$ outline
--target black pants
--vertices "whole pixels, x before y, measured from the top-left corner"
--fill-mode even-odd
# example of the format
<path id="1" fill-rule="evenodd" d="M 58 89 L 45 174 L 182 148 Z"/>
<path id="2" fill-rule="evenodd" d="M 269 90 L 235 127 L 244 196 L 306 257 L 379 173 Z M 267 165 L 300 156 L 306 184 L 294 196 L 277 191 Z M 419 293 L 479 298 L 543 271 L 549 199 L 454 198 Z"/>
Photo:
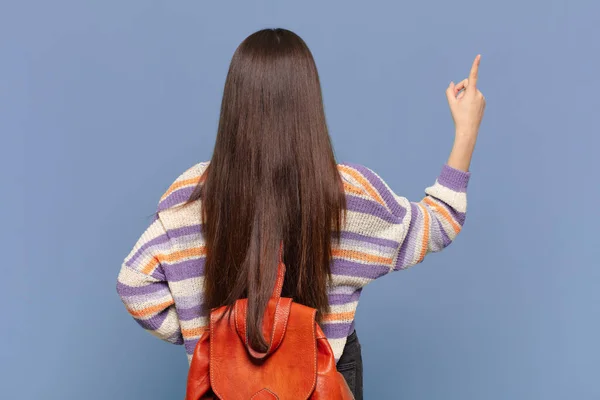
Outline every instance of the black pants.
<path id="1" fill-rule="evenodd" d="M 342 355 L 337 364 L 337 369 L 344 377 L 354 395 L 356 400 L 363 400 L 363 369 L 361 351 L 361 347 L 355 330 L 348 338 Z"/>

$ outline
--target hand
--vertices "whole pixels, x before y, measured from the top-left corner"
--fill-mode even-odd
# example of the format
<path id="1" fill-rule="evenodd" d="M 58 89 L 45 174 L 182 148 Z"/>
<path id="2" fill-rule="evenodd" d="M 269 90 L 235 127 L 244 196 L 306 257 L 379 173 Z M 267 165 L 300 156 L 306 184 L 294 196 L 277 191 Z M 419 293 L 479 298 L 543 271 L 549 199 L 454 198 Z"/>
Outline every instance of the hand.
<path id="1" fill-rule="evenodd" d="M 457 136 L 464 137 L 470 139 L 476 139 L 483 116 L 486 103 L 483 94 L 477 89 L 478 71 L 481 57 L 479 54 L 474 61 L 468 78 L 455 85 L 452 81 L 446 91 L 446 93 L 450 109 L 454 122 Z"/>

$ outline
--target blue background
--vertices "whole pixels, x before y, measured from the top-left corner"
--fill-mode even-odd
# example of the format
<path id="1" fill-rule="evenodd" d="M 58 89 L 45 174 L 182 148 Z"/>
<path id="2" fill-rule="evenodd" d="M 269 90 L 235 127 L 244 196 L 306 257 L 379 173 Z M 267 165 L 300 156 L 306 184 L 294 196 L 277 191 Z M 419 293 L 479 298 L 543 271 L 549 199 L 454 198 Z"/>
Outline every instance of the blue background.
<path id="1" fill-rule="evenodd" d="M 591 0 L 479 1 L 196 1 L 4 1 L 0 9 L 0 107 L 2 207 L 2 303 L 0 397 L 7 399 L 183 399 L 187 365 L 184 349 L 161 342 L 141 330 L 125 311 L 114 289 L 120 264 L 148 223 L 161 194 L 184 169 L 211 156 L 223 84 L 232 52 L 247 35 L 263 27 L 283 26 L 299 33 L 313 50 L 322 78 L 328 121 L 339 161 L 363 163 L 378 172 L 396 192 L 417 201 L 435 179 L 451 148 L 453 129 L 444 93 L 449 81 L 465 78 L 474 55 L 481 53 L 480 87 L 487 98 L 487 110 L 474 159 L 466 229 L 445 253 L 429 256 L 422 265 L 380 280 L 365 289 L 356 321 L 365 359 L 365 395 L 367 399 L 600 399 L 598 368 L 600 360 L 600 286 L 598 150 L 598 121 L 600 6 Z"/>

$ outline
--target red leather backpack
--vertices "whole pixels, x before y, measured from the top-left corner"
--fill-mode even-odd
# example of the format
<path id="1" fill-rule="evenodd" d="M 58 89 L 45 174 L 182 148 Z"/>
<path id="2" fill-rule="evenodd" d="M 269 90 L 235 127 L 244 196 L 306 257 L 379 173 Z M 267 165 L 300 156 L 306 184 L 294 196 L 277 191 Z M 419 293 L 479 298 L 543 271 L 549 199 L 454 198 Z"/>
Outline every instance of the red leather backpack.
<path id="1" fill-rule="evenodd" d="M 285 272 L 285 265 L 280 260 L 275 288 L 266 310 L 263 325 L 264 338 L 271 338 L 267 351 L 261 354 L 250 347 L 246 334 L 247 299 L 239 299 L 234 305 L 230 316 L 226 306 L 212 311 L 210 317 L 210 330 L 203 335 L 196 346 L 188 375 L 186 400 L 212 399 L 231 400 L 292 400 L 313 399 L 350 400 L 354 398 L 343 376 L 337 371 L 332 349 L 315 319 L 316 310 L 293 302 L 291 298 L 282 298 L 281 293 Z"/>

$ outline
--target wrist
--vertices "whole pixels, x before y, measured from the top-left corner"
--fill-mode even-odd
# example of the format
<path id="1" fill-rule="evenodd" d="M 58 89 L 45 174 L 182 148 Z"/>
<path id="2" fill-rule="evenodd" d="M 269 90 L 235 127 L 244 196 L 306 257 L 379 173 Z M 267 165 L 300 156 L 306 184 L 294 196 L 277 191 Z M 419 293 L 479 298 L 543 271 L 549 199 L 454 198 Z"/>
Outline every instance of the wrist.
<path id="1" fill-rule="evenodd" d="M 469 129 L 460 129 L 456 128 L 455 135 L 454 145 L 462 147 L 474 147 L 477 139 L 477 131 Z"/>
<path id="2" fill-rule="evenodd" d="M 469 170 L 470 164 L 476 141 L 476 136 L 462 133 L 457 131 L 451 153 L 448 160 L 448 165 L 458 170 L 465 171 L 465 172 Z"/>

